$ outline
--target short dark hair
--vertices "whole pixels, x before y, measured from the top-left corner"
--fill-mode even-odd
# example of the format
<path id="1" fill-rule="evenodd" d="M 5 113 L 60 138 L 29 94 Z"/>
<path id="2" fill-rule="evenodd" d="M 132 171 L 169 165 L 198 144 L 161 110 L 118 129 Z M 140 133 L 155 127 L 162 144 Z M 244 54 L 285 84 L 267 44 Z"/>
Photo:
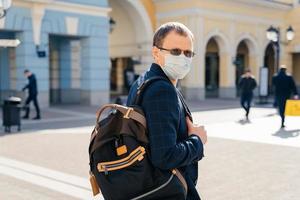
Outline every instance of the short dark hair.
<path id="1" fill-rule="evenodd" d="M 287 72 L 287 68 L 280 68 L 280 71 L 283 72 Z"/>
<path id="2" fill-rule="evenodd" d="M 26 70 L 25 68 L 24 73 L 26 73 L 30 72 L 27 68 Z"/>
<path id="3" fill-rule="evenodd" d="M 164 39 L 171 31 L 175 31 L 178 34 L 182 36 L 190 37 L 193 41 L 194 37 L 193 34 L 184 24 L 177 22 L 169 22 L 160 26 L 156 31 L 153 38 L 153 46 L 160 47 L 162 47 Z"/>

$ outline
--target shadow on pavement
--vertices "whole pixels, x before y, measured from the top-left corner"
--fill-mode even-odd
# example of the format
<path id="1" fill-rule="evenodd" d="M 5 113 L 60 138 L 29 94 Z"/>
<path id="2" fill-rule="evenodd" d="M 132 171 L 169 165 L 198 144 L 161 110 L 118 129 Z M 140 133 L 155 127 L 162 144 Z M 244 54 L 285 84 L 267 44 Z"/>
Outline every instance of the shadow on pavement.
<path id="1" fill-rule="evenodd" d="M 242 125 L 252 124 L 250 123 L 252 122 L 248 119 L 241 119 L 236 122 L 237 123 L 238 123 Z"/>
<path id="2" fill-rule="evenodd" d="M 279 129 L 278 131 L 271 135 L 274 136 L 279 137 L 284 139 L 288 138 L 297 137 L 300 135 L 300 129 L 291 130 Z"/>
<path id="3" fill-rule="evenodd" d="M 31 133 L 35 131 L 45 130 L 49 130 L 51 133 L 51 130 L 61 129 L 72 128 L 78 128 L 88 126 L 94 126 L 95 124 L 95 120 L 94 118 L 86 119 L 81 119 L 72 120 L 64 121 L 63 119 L 59 122 L 51 122 L 47 123 L 47 122 L 44 123 L 38 122 L 35 124 L 26 124 L 22 125 L 22 129 L 19 133 L 15 127 L 12 127 L 11 131 L 10 133 L 6 132 L 4 132 L 4 128 L 0 127 L 0 137 L 4 136 L 8 136 L 14 134 L 22 134 Z"/>
<path id="4" fill-rule="evenodd" d="M 271 113 L 264 116 L 266 117 L 271 117 L 278 116 L 280 115 L 276 112 L 277 113 Z"/>

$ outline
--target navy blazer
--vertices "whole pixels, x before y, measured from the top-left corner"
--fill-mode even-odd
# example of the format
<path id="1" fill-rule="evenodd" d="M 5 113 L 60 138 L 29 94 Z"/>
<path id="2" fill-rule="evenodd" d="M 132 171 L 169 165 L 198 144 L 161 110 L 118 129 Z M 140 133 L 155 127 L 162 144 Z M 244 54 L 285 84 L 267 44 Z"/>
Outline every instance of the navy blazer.
<path id="1" fill-rule="evenodd" d="M 278 74 L 273 77 L 272 83 L 275 88 L 275 94 L 277 98 L 286 99 L 290 98 L 291 94 L 297 95 L 298 94 L 295 82 L 292 76 L 291 76 L 285 73 L 287 72 L 280 71 Z"/>
<path id="2" fill-rule="evenodd" d="M 31 96 L 36 96 L 38 93 L 37 85 L 37 81 L 35 76 L 36 75 L 32 74 L 28 77 L 29 83 L 21 90 L 25 91 L 23 90 L 28 89 L 28 95 Z"/>
<path id="3" fill-rule="evenodd" d="M 186 113 L 182 103 L 179 97 L 179 91 L 174 87 L 172 83 L 162 80 L 157 80 L 150 85 L 144 92 L 142 97 L 141 106 L 145 114 L 147 122 L 147 127 L 149 135 L 150 147 L 150 160 L 154 166 L 163 170 L 178 168 L 183 173 L 188 185 L 188 199 L 196 200 L 200 198 L 195 188 L 198 176 L 198 165 L 197 161 L 201 160 L 203 156 L 203 145 L 200 138 L 195 135 L 188 136 L 186 120 Z M 127 103 L 128 106 L 133 105 L 137 91 L 137 88 L 146 80 L 152 77 L 159 76 L 167 78 L 160 66 L 156 64 L 152 64 L 151 68 L 144 74 L 138 78 L 132 86 L 129 93 Z"/>

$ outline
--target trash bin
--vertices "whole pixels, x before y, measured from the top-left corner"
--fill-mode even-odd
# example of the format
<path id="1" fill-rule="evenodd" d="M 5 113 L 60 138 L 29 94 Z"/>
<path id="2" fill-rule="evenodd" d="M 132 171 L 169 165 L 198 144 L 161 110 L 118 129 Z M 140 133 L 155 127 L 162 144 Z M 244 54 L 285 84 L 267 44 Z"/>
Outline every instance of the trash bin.
<path id="1" fill-rule="evenodd" d="M 17 97 L 9 97 L 8 99 L 4 100 L 3 110 L 2 114 L 4 115 L 2 117 L 3 121 L 3 125 L 5 128 L 5 132 L 10 132 L 11 130 L 11 126 L 18 126 L 18 131 L 22 130 L 21 129 L 21 120 L 20 116 L 21 112 L 21 105 L 20 107 L 21 102 L 21 98 Z"/>

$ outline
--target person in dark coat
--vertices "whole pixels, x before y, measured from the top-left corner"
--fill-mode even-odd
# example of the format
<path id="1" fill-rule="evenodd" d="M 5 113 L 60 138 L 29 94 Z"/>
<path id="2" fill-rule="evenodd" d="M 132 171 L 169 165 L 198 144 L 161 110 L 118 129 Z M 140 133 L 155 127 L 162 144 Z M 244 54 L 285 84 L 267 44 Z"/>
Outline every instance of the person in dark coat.
<path id="1" fill-rule="evenodd" d="M 190 30 L 182 24 L 174 22 L 162 25 L 154 34 L 152 53 L 154 61 L 149 70 L 142 75 L 135 81 L 130 90 L 127 103 L 128 106 L 132 105 L 136 95 L 138 87 L 145 81 L 153 77 L 161 77 L 169 80 L 168 82 L 163 80 L 158 80 L 154 82 L 144 91 L 141 104 L 146 117 L 149 136 L 150 148 L 150 160 L 154 166 L 162 170 L 170 170 L 176 168 L 183 174 L 188 186 L 187 200 L 199 200 L 200 197 L 196 189 L 198 174 L 198 161 L 202 159 L 204 150 L 204 145 L 207 140 L 206 132 L 203 126 L 194 125 L 187 115 L 184 105 L 180 99 L 180 93 L 176 86 L 178 80 L 184 78 L 190 70 L 192 58 L 194 56 L 193 49 L 193 36 Z"/>
<path id="2" fill-rule="evenodd" d="M 286 72 L 287 68 L 283 65 L 280 69 L 278 73 L 274 76 L 272 80 L 272 84 L 275 90 L 275 96 L 277 105 L 281 119 L 281 128 L 285 128 L 285 117 L 284 112 L 285 114 L 285 109 L 286 101 L 290 98 L 291 98 L 292 93 L 294 95 L 294 99 L 298 99 L 298 94 L 297 90 L 296 85 L 292 76 L 288 75 Z"/>
<path id="3" fill-rule="evenodd" d="M 30 110 L 30 103 L 32 100 L 36 110 L 36 117 L 32 118 L 37 120 L 40 119 L 41 119 L 40 111 L 37 97 L 38 95 L 37 81 L 35 75 L 28 70 L 24 70 L 24 72 L 25 77 L 27 77 L 29 82 L 22 90 L 23 91 L 28 90 L 28 96 L 25 102 L 25 106 L 24 106 L 26 114 L 23 116 L 23 119 L 27 119 L 29 118 Z"/>
<path id="4" fill-rule="evenodd" d="M 256 87 L 257 85 L 256 81 L 254 77 L 251 73 L 251 71 L 252 70 L 249 69 L 245 70 L 245 74 L 242 75 L 238 85 L 241 91 L 241 105 L 244 109 L 246 113 L 245 115 L 247 120 L 250 118 L 248 118 L 249 116 L 250 110 L 253 97 L 253 91 Z"/>

